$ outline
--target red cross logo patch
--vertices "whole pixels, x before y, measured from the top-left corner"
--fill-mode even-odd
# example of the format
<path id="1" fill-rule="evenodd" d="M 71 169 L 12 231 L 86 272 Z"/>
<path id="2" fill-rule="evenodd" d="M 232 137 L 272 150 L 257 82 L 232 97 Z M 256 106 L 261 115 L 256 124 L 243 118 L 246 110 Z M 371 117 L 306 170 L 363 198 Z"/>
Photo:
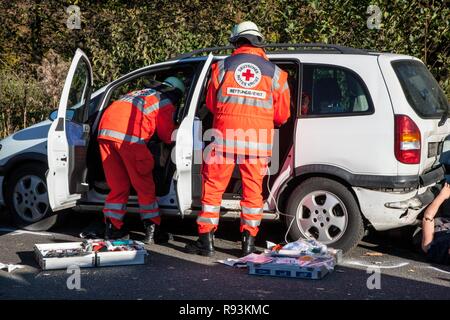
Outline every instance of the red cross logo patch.
<path id="1" fill-rule="evenodd" d="M 255 65 L 251 63 L 242 63 L 236 68 L 235 73 L 235 79 L 238 84 L 242 87 L 247 88 L 252 88 L 256 86 L 257 86 L 261 79 L 261 72 L 258 66 Z"/>

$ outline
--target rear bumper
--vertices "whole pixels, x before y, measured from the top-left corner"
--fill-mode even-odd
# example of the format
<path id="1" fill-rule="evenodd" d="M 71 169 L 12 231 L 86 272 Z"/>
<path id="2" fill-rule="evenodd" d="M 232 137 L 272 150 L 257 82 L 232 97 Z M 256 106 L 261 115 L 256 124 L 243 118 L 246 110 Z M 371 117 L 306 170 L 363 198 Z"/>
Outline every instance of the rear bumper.
<path id="1" fill-rule="evenodd" d="M 433 200 L 440 189 L 440 184 L 428 187 L 423 187 L 419 189 L 404 193 L 396 192 L 388 192 L 359 188 L 353 188 L 359 201 L 361 210 L 364 216 L 376 230 L 383 231 L 409 225 L 415 224 L 417 217 Z"/>
<path id="2" fill-rule="evenodd" d="M 440 182 L 445 179 L 445 173 L 446 173 L 445 169 L 443 165 L 441 165 L 433 170 L 419 176 L 420 187 L 421 186 L 428 186 L 432 184 Z"/>

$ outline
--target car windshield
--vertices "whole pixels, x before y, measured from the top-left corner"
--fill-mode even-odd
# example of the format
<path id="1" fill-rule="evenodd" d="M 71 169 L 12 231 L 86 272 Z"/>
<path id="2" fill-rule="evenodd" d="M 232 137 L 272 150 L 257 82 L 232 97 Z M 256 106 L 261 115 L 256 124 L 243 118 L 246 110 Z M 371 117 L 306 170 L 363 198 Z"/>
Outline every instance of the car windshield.
<path id="1" fill-rule="evenodd" d="M 438 83 L 423 63 L 413 60 L 402 60 L 393 62 L 392 65 L 401 84 L 404 93 L 410 105 L 421 117 L 428 118 L 439 118 L 444 112 L 448 112 L 448 107 L 449 103 L 443 91 L 440 87 Z"/>

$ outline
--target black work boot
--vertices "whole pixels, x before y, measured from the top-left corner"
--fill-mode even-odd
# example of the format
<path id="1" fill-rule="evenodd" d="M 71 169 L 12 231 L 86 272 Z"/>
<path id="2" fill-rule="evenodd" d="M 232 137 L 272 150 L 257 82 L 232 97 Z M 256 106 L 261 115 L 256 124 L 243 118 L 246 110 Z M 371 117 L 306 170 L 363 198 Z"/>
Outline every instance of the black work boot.
<path id="1" fill-rule="evenodd" d="M 170 240 L 174 240 L 173 239 L 172 235 L 167 232 L 163 231 L 161 227 L 150 220 L 144 220 L 144 224 L 145 234 L 143 241 L 146 244 L 155 244 L 166 243 Z"/>
<path id="2" fill-rule="evenodd" d="M 192 254 L 198 254 L 198 255 L 211 257 L 213 256 L 215 252 L 214 247 L 214 241 L 213 234 L 214 236 L 214 231 L 212 231 L 208 233 L 200 233 L 197 241 L 192 243 L 187 244 L 185 248 L 186 252 Z"/>
<path id="3" fill-rule="evenodd" d="M 245 256 L 250 254 L 256 251 L 255 244 L 255 237 L 251 236 L 248 230 L 244 230 L 242 234 L 242 256 Z"/>
<path id="4" fill-rule="evenodd" d="M 105 240 L 125 239 L 129 239 L 129 234 L 123 228 L 121 229 L 117 229 L 112 222 L 108 219 L 106 219 L 106 221 L 105 236 L 104 234 Z"/>

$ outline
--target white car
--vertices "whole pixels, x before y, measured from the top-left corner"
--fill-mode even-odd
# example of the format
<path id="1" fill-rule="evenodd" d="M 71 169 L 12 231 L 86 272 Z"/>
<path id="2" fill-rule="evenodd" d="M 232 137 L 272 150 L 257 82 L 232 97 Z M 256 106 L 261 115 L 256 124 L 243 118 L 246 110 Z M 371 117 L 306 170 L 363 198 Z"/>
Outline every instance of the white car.
<path id="1" fill-rule="evenodd" d="M 347 251 L 357 245 L 368 227 L 383 230 L 414 224 L 419 214 L 433 200 L 433 192 L 444 179 L 444 168 L 439 162 L 445 140 L 450 131 L 448 100 L 434 78 L 421 61 L 410 56 L 373 52 L 334 45 L 311 44 L 267 45 L 275 49 L 290 47 L 286 50 L 268 52 L 269 59 L 288 72 L 291 95 L 291 118 L 278 132 L 279 143 L 275 146 L 270 175 L 265 182 L 264 219 L 283 219 L 292 238 L 312 237 L 332 246 Z M 51 119 L 15 133 L 0 142 L 0 200 L 7 205 L 20 226 L 35 230 L 49 229 L 57 220 L 59 210 L 70 208 L 100 212 L 108 191 L 101 164 L 96 136 L 98 123 L 104 109 L 120 95 L 171 75 L 183 78 L 187 88 L 183 105 L 179 108 L 177 118 L 180 125 L 175 135 L 174 144 L 169 146 L 155 140 L 148 144 L 158 161 L 154 173 L 159 204 L 163 214 L 186 216 L 196 215 L 201 207 L 201 156 L 206 144 L 202 136 L 211 126 L 212 117 L 205 107 L 205 89 L 212 63 L 227 56 L 212 54 L 230 48 L 212 48 L 189 53 L 169 61 L 148 66 L 132 72 L 98 90 L 90 97 L 92 85 L 92 71 L 88 58 L 81 50 L 77 50 L 68 74 L 58 110 L 51 114 Z M 223 217 L 239 218 L 241 185 L 237 169 L 223 198 L 221 213 Z M 137 198 L 133 194 L 129 200 L 128 211 L 137 211 Z M 209 51 L 208 57 L 197 55 Z"/>

